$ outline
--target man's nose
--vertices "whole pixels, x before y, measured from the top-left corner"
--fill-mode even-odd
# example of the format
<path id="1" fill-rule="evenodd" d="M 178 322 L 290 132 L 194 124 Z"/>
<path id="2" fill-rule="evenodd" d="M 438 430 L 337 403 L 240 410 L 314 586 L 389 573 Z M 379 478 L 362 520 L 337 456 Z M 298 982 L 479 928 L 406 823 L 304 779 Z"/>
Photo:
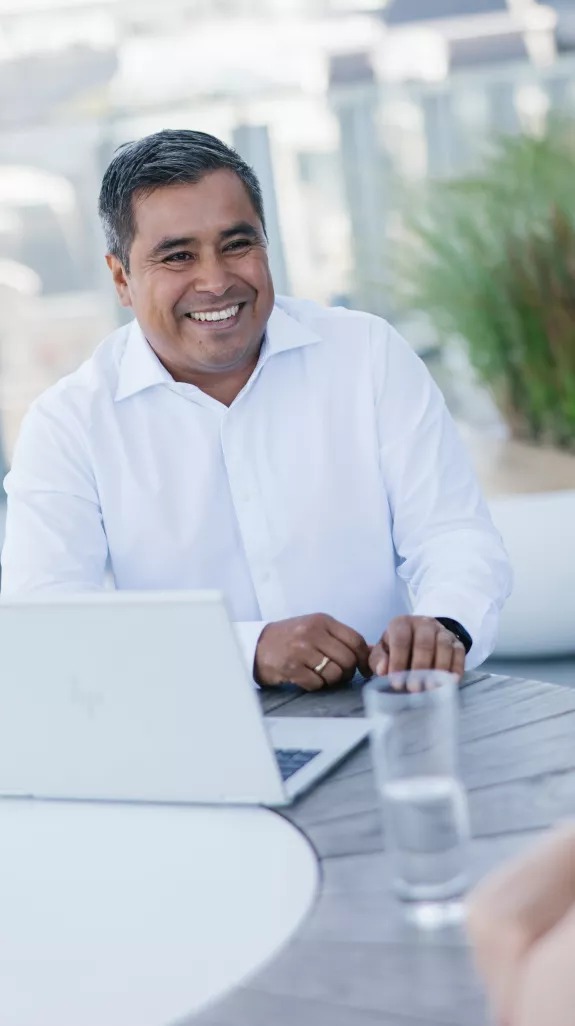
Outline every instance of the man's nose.
<path id="1" fill-rule="evenodd" d="M 225 266 L 224 261 L 220 260 L 216 254 L 210 255 L 205 254 L 195 266 L 194 288 L 198 292 L 210 293 L 216 296 L 220 296 L 224 294 L 230 286 L 231 282 L 231 277 Z"/>

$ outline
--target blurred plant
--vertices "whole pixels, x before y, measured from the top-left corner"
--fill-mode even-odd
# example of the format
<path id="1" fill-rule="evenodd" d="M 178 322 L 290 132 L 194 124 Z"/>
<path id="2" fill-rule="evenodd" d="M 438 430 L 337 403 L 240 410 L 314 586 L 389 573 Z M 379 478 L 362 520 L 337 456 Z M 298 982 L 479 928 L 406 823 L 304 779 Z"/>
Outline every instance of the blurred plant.
<path id="1" fill-rule="evenodd" d="M 466 342 L 470 360 L 481 380 L 489 386 L 514 436 L 570 448 L 575 446 L 575 130 L 572 124 L 555 123 L 542 139 L 523 136 L 498 139 L 478 175 L 431 185 L 423 210 L 411 216 L 408 225 L 411 242 L 400 269 L 403 299 L 413 308 L 425 311 L 442 337 L 461 336 Z"/>

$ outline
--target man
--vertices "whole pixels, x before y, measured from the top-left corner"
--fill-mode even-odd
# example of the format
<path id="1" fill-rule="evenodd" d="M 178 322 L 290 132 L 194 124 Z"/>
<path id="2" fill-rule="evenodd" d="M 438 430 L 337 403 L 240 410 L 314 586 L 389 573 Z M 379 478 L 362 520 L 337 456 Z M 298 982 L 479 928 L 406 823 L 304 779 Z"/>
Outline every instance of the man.
<path id="1" fill-rule="evenodd" d="M 233 151 L 212 136 L 190 131 L 165 131 L 119 148 L 104 177 L 99 204 L 108 247 L 107 260 L 121 304 L 132 309 L 137 319 L 105 340 L 89 361 L 38 399 L 25 419 L 6 486 L 8 501 L 7 535 L 3 553 L 3 594 L 103 589 L 107 562 L 118 589 L 220 588 L 226 595 L 249 666 L 259 684 L 274 685 L 289 679 L 309 691 L 350 679 L 354 674 L 435 667 L 462 673 L 467 649 L 469 666 L 479 665 L 492 650 L 500 609 L 509 591 L 509 564 L 439 391 L 411 349 L 384 321 L 364 313 L 322 308 L 311 302 L 275 298 L 268 262 L 261 192 L 254 174 Z"/>

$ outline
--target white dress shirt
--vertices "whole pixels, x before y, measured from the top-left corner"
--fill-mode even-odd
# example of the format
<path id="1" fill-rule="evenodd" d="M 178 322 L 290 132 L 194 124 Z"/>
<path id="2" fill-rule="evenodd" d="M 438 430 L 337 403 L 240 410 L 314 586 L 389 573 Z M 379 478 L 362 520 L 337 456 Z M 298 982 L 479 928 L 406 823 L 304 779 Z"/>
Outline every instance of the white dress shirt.
<path id="1" fill-rule="evenodd" d="M 192 385 L 174 381 L 152 351 L 136 322 L 108 336 L 85 364 L 39 397 L 25 417 L 6 484 L 8 509 L 2 583 L 3 595 L 104 589 L 108 564 L 117 589 L 220 589 L 225 593 L 250 668 L 260 632 L 267 622 L 314 612 L 327 612 L 375 643 L 393 617 L 405 612 L 453 618 L 463 624 L 474 640 L 467 667 L 479 665 L 493 649 L 500 609 L 510 589 L 510 567 L 500 538 L 493 526 L 468 459 L 442 397 L 422 362 L 387 322 L 365 313 L 323 308 L 311 302 L 277 299 L 255 372 L 229 408 Z"/>

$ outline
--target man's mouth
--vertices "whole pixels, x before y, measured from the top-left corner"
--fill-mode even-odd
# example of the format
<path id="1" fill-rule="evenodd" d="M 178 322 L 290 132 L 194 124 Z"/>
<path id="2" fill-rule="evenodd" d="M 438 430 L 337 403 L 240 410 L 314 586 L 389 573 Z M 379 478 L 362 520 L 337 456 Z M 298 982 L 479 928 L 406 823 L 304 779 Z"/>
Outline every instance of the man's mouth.
<path id="1" fill-rule="evenodd" d="M 199 323 L 210 322 L 224 323 L 233 321 L 238 315 L 240 311 L 246 304 L 241 302 L 219 310 L 214 309 L 196 312 L 188 312 L 185 316 L 189 319 Z"/>

